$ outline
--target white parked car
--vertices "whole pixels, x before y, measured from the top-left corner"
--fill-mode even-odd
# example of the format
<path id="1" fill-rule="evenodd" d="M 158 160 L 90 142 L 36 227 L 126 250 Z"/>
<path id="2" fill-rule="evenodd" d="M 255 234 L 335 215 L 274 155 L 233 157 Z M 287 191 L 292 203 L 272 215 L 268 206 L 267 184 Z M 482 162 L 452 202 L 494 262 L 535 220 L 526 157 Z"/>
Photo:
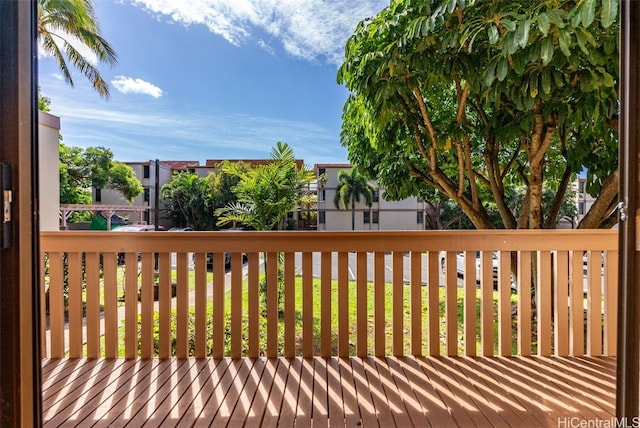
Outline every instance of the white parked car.
<path id="1" fill-rule="evenodd" d="M 460 279 L 464 277 L 465 269 L 465 252 L 457 252 L 456 257 L 456 267 L 457 275 Z M 497 252 L 492 252 L 492 264 L 494 287 L 497 285 L 499 260 Z M 480 283 L 481 273 L 481 251 L 475 251 L 475 272 L 476 282 Z M 441 273 L 444 274 L 446 270 L 446 252 L 440 252 L 439 256 Z"/>

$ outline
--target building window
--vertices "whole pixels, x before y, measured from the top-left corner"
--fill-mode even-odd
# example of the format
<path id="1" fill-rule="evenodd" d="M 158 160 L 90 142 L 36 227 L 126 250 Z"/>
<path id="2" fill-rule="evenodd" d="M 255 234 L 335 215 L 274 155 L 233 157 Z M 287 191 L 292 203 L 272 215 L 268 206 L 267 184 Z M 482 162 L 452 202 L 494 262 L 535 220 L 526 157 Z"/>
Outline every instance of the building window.
<path id="1" fill-rule="evenodd" d="M 321 224 L 325 224 L 325 218 L 326 212 L 323 210 L 318 212 L 318 223 Z"/>
<path id="2" fill-rule="evenodd" d="M 375 204 L 375 202 L 379 202 L 379 189 L 376 189 L 373 193 L 372 200 Z"/>
<path id="3" fill-rule="evenodd" d="M 320 190 L 318 193 L 318 201 L 322 202 L 325 201 L 326 197 L 326 191 L 324 190 Z"/>
<path id="4" fill-rule="evenodd" d="M 363 214 L 363 221 L 365 224 L 369 224 L 370 222 L 370 211 L 364 211 Z"/>
<path id="5" fill-rule="evenodd" d="M 585 194 L 585 189 L 586 181 L 584 180 L 580 180 L 579 183 L 579 193 L 583 194 L 584 192 Z"/>
<path id="6" fill-rule="evenodd" d="M 95 201 L 97 202 L 101 202 L 101 189 L 97 188 L 96 190 L 95 188 Z"/>
<path id="7" fill-rule="evenodd" d="M 144 191 L 143 195 L 143 199 L 146 203 L 147 202 L 150 200 L 150 193 L 149 188 L 145 188 Z"/>
<path id="8" fill-rule="evenodd" d="M 420 211 L 418 211 L 417 214 L 417 223 L 419 224 L 423 224 L 424 222 L 424 212 Z"/>
<path id="9" fill-rule="evenodd" d="M 372 221 L 374 224 L 378 224 L 379 222 L 379 211 L 374 209 L 372 217 Z"/>
<path id="10" fill-rule="evenodd" d="M 149 224 L 150 220 L 150 215 L 149 211 L 145 211 L 143 214 L 143 221 L 147 224 Z"/>
<path id="11" fill-rule="evenodd" d="M 194 174 L 195 172 L 195 168 L 189 168 L 189 173 L 190 173 Z"/>
<path id="12" fill-rule="evenodd" d="M 143 178 L 150 178 L 150 166 L 148 165 L 144 165 L 143 168 Z"/>
<path id="13" fill-rule="evenodd" d="M 326 173 L 326 169 L 324 168 L 319 168 L 318 171 L 318 176 L 322 175 Z"/>
<path id="14" fill-rule="evenodd" d="M 578 211 L 579 215 L 584 215 L 585 213 L 585 204 L 584 202 L 580 202 L 578 205 Z"/>

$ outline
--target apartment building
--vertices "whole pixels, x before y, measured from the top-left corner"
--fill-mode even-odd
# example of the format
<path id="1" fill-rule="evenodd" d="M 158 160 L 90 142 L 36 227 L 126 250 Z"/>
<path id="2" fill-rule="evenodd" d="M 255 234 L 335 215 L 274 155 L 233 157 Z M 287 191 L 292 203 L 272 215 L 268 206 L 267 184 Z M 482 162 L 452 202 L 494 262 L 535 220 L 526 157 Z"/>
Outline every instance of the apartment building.
<path id="1" fill-rule="evenodd" d="M 138 219 L 138 214 L 133 214 L 130 212 L 115 213 L 128 219 L 132 223 L 138 223 L 157 224 L 164 227 L 170 227 L 171 225 L 169 221 L 162 218 L 161 212 L 164 206 L 161 199 L 156 206 L 156 193 L 159 196 L 160 189 L 172 179 L 174 169 L 170 162 L 150 160 L 141 162 L 126 162 L 124 163 L 132 168 L 143 187 L 143 192 L 134 199 L 131 205 L 135 207 L 147 207 L 148 209 L 141 212 Z M 106 189 L 92 188 L 92 205 L 129 205 L 121 193 L 111 189 Z M 177 169 L 186 168 L 182 160 L 179 165 L 174 165 Z"/>
<path id="2" fill-rule="evenodd" d="M 406 198 L 400 201 L 387 201 L 382 196 L 382 190 L 378 188 L 373 179 L 372 183 L 376 188 L 372 204 L 369 208 L 363 200 L 355 204 L 355 230 L 423 230 L 425 226 L 425 202 L 415 197 Z M 317 229 L 330 231 L 347 230 L 352 230 L 352 211 L 341 206 L 337 208 L 333 202 L 338 184 L 337 176 L 340 170 L 348 170 L 352 169 L 352 164 L 316 164 L 315 169 L 318 180 L 318 185 L 317 189 L 318 201 Z"/>

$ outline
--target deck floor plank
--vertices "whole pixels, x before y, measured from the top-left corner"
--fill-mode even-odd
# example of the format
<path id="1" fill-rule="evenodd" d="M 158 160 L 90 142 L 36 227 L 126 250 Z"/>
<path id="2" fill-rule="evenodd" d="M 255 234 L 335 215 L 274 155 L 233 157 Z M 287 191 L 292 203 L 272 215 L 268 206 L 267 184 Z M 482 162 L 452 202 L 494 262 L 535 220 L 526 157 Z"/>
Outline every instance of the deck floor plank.
<path id="1" fill-rule="evenodd" d="M 278 403 L 282 401 L 282 397 L 286 376 L 287 360 L 283 358 L 268 359 L 253 400 L 247 413 L 244 417 L 244 426 L 249 427 L 269 426 L 277 424 L 277 414 L 274 407 L 268 408 L 271 403 Z M 265 417 L 268 411 L 270 415 L 276 415 L 276 420 L 265 421 Z"/>
<path id="2" fill-rule="evenodd" d="M 463 374 L 471 381 L 479 394 L 483 395 L 488 402 L 494 403 L 501 415 L 508 425 L 513 426 L 539 427 L 543 426 L 539 420 L 533 415 L 537 408 L 531 407 L 527 408 L 528 401 L 519 399 L 511 394 L 509 390 L 502 385 L 496 378 L 489 375 L 484 371 L 484 367 L 475 363 L 476 359 L 467 357 L 461 357 L 453 360 L 455 365 L 455 370 L 459 370 Z"/>
<path id="3" fill-rule="evenodd" d="M 359 412 L 361 416 L 361 421 L 363 426 L 379 426 L 378 416 L 375 408 L 372 394 L 369 387 L 362 358 L 351 358 L 351 364 Z"/>
<path id="4" fill-rule="evenodd" d="M 273 376 L 268 376 L 269 370 L 267 370 L 267 376 L 265 376 L 265 370 L 269 365 L 269 361 L 275 361 L 271 360 L 258 359 L 256 360 L 250 373 L 244 382 L 236 400 L 236 404 L 228 418 L 224 418 L 216 423 L 226 423 L 226 427 L 240 427 L 244 426 L 245 420 L 250 412 L 252 406 L 257 393 L 261 385 L 269 389 L 273 382 Z"/>
<path id="5" fill-rule="evenodd" d="M 296 358 L 290 362 L 289 369 L 286 380 L 282 403 L 280 405 L 276 404 L 273 406 L 279 408 L 278 416 L 275 418 L 281 426 L 294 426 L 298 404 L 303 364 L 303 360 L 300 358 Z"/>
<path id="6" fill-rule="evenodd" d="M 197 374 L 193 379 L 191 390 L 192 396 L 185 394 L 180 398 L 174 407 L 178 412 L 176 424 L 172 425 L 170 418 L 164 420 L 160 427 L 169 427 L 178 425 L 187 426 L 193 425 L 200 415 L 221 380 L 227 372 L 229 365 L 223 363 L 223 360 L 198 360 L 195 366 L 200 369 Z M 190 402 L 189 398 L 193 398 Z"/>
<path id="7" fill-rule="evenodd" d="M 306 427 L 310 427 L 312 424 L 313 396 L 314 374 L 314 359 L 310 358 L 306 358 L 302 360 L 302 368 L 300 378 L 300 388 L 298 394 L 297 404 L 295 418 L 295 426 Z"/>
<path id="8" fill-rule="evenodd" d="M 299 358 L 126 360 L 118 359 L 43 360 L 43 401 L 47 406 L 43 413 L 44 427 L 105 427 L 260 426 L 269 427 L 316 426 L 377 427 L 432 426 L 556 427 L 564 420 L 579 423 L 597 419 L 610 421 L 615 404 L 615 359 L 590 357 L 536 357 L 433 357 Z"/>
<path id="9" fill-rule="evenodd" d="M 61 421 L 78 419 L 77 413 L 96 406 L 96 400 L 103 394 L 96 394 L 96 392 L 102 392 L 109 382 L 118 379 L 110 379 L 110 374 L 116 373 L 121 363 L 113 360 L 109 361 L 104 360 L 99 364 L 93 365 L 81 363 L 83 365 L 82 369 L 76 370 L 73 374 L 82 373 L 81 375 L 69 377 L 65 380 L 63 375 L 59 383 L 64 383 L 65 387 L 59 390 L 57 394 L 55 403 L 50 400 L 44 400 L 43 407 L 47 415 L 52 415 L 52 423 L 55 424 Z"/>

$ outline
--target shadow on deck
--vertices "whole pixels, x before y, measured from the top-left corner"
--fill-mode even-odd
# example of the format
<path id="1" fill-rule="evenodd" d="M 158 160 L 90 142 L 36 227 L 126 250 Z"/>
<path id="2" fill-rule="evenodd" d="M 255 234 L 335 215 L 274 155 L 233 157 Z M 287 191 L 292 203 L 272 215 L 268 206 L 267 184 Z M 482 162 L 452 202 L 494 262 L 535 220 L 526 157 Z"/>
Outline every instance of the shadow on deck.
<path id="1" fill-rule="evenodd" d="M 72 426 L 284 426 L 355 426 L 482 427 L 495 426 L 559 427 L 613 420 L 615 412 L 615 357 L 448 357 L 316 358 L 235 359 L 47 359 L 43 361 L 43 411 L 45 427 Z"/>

